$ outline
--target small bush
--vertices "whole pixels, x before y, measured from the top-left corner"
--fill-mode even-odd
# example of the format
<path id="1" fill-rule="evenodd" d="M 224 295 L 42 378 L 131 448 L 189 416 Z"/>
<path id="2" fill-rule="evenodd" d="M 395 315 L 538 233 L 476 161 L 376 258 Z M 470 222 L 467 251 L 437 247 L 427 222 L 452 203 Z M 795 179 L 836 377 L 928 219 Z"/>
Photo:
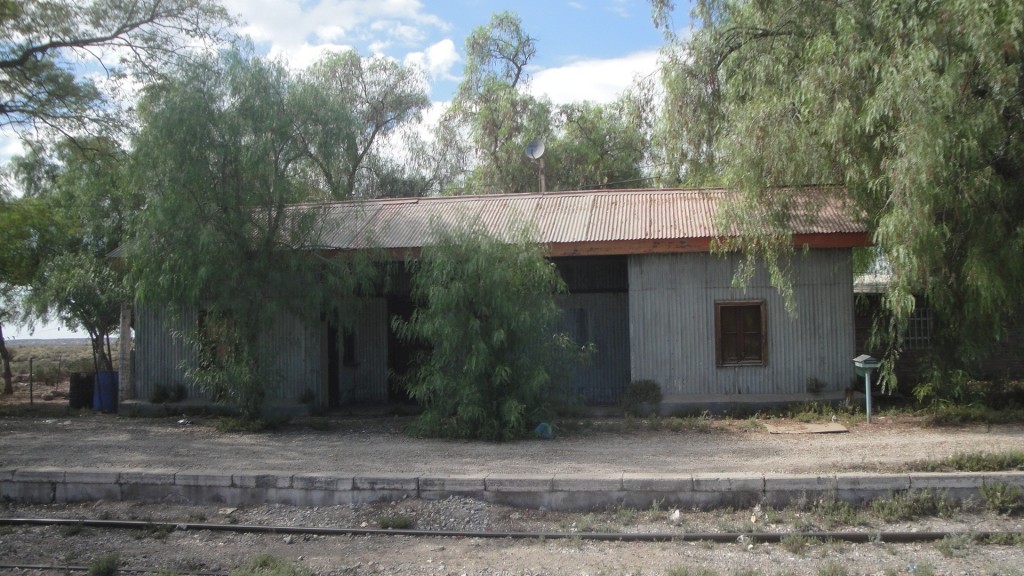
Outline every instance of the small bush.
<path id="1" fill-rule="evenodd" d="M 135 534 L 135 539 L 140 540 L 146 538 L 151 538 L 157 540 L 164 540 L 170 535 L 172 528 L 166 525 L 148 523 Z"/>
<path id="2" fill-rule="evenodd" d="M 120 563 L 120 557 L 116 554 L 111 554 L 99 558 L 91 562 L 87 574 L 90 576 L 113 576 L 117 574 Z"/>
<path id="3" fill-rule="evenodd" d="M 622 403 L 625 414 L 632 416 L 645 416 L 658 413 L 662 399 L 662 393 L 660 385 L 652 380 L 640 380 L 632 382 L 628 385 L 623 397 Z"/>
<path id="4" fill-rule="evenodd" d="M 915 519 L 926 516 L 945 516 L 955 512 L 958 508 L 955 501 L 937 492 L 929 490 L 910 491 L 905 494 L 896 494 L 888 498 L 879 498 L 872 501 L 870 507 L 873 513 L 881 519 L 887 522 L 896 522 Z"/>
<path id="5" fill-rule="evenodd" d="M 60 534 L 65 537 L 71 537 L 79 535 L 83 531 L 83 526 L 82 522 L 77 522 L 73 524 L 62 525 L 59 530 Z"/>
<path id="6" fill-rule="evenodd" d="M 813 506 L 813 513 L 825 523 L 829 527 L 841 525 L 858 525 L 863 522 L 859 513 L 851 504 L 843 500 L 829 499 L 824 499 Z"/>
<path id="7" fill-rule="evenodd" d="M 912 463 L 907 467 L 911 470 L 935 472 L 944 471 L 984 472 L 1024 470 L 1024 450 L 1011 450 L 1006 452 L 992 453 L 957 453 L 941 460 L 920 461 Z"/>
<path id="8" fill-rule="evenodd" d="M 973 536 L 966 534 L 959 534 L 957 535 L 949 535 L 938 541 L 935 546 L 942 556 L 949 558 L 964 556 L 970 549 L 974 542 Z"/>
<path id="9" fill-rule="evenodd" d="M 1024 409 L 1018 408 L 1006 408 L 998 409 L 986 406 L 976 405 L 963 406 L 957 405 L 940 405 L 933 408 L 931 416 L 932 423 L 937 426 L 957 426 L 967 424 L 1015 424 L 1024 420 Z"/>
<path id="10" fill-rule="evenodd" d="M 251 419 L 242 417 L 225 417 L 217 420 L 216 427 L 219 432 L 226 433 L 256 433 L 273 431 L 281 429 L 291 421 L 287 417 Z"/>
<path id="11" fill-rule="evenodd" d="M 1003 483 L 994 483 L 992 484 L 984 484 L 981 488 L 981 492 L 988 509 L 994 512 L 1007 515 L 1014 514 L 1024 509 L 1024 499 L 1020 488 L 1016 486 Z"/>
<path id="12" fill-rule="evenodd" d="M 782 548 L 795 555 L 801 555 L 811 546 L 821 542 L 817 539 L 795 534 L 788 534 L 781 539 L 780 544 Z"/>
<path id="13" fill-rule="evenodd" d="M 843 565 L 834 561 L 830 561 L 823 566 L 817 571 L 818 576 L 848 576 L 849 573 Z"/>
<path id="14" fill-rule="evenodd" d="M 983 543 L 991 545 L 1016 546 L 1024 546 L 1024 534 L 1008 532 L 1003 533 L 993 533 L 988 535 L 981 540 Z"/>
<path id="15" fill-rule="evenodd" d="M 231 572 L 231 576 L 314 576 L 314 572 L 307 568 L 301 567 L 268 555 L 261 555 L 256 558 L 247 564 Z"/>
<path id="16" fill-rule="evenodd" d="M 437 242 L 424 248 L 412 268 L 412 295 L 419 307 L 407 321 L 396 317 L 391 324 L 399 338 L 409 344 L 422 344 L 430 349 L 407 383 L 407 392 L 423 409 L 410 429 L 415 435 L 496 441 L 505 441 L 527 437 L 539 422 L 553 423 L 559 408 L 573 395 L 570 386 L 574 367 L 592 355 L 594 346 L 555 332 L 561 312 L 555 297 L 567 289 L 556 268 L 545 258 L 544 247 L 535 242 L 535 230 L 522 226 L 510 238 L 494 238 L 480 221 L 469 221 L 461 227 L 433 229 Z"/>
<path id="17" fill-rule="evenodd" d="M 392 529 L 399 530 L 404 530 L 411 529 L 414 525 L 414 520 L 407 516 L 395 514 L 382 517 L 378 521 L 379 528 L 388 530 Z"/>

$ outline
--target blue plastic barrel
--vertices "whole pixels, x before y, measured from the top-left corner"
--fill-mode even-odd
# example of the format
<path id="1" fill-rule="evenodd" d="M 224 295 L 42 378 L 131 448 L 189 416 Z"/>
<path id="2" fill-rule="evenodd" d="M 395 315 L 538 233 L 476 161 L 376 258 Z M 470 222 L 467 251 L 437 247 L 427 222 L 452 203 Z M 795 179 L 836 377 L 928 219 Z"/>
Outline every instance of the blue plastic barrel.
<path id="1" fill-rule="evenodd" d="M 119 382 L 119 374 L 115 371 L 102 371 L 97 373 L 96 377 L 93 408 L 102 412 L 109 413 L 117 412 L 117 405 Z"/>

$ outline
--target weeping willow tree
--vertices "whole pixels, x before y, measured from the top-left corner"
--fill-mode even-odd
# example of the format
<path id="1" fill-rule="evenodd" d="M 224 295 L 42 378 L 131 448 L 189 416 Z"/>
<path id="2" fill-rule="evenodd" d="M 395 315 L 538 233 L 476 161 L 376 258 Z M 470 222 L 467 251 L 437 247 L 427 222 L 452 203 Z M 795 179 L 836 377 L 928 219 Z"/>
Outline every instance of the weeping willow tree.
<path id="1" fill-rule="evenodd" d="M 515 228 L 507 239 L 493 236 L 478 222 L 470 222 L 454 229 L 435 229 L 435 243 L 424 248 L 420 258 L 413 264 L 412 295 L 419 306 L 407 322 L 396 318 L 393 323 L 398 335 L 406 341 L 425 344 L 432 348 L 409 382 L 408 391 L 424 408 L 413 430 L 417 433 L 434 436 L 502 441 L 522 437 L 541 421 L 551 422 L 557 408 L 570 401 L 570 379 L 573 366 L 587 357 L 590 349 L 579 350 L 569 337 L 555 333 L 556 322 L 561 313 L 554 296 L 567 290 L 554 265 L 546 259 L 543 246 L 535 243 L 528 227 Z"/>
<path id="2" fill-rule="evenodd" d="M 785 232 L 804 205 L 792 193 L 800 185 L 840 185 L 852 201 L 848 209 L 864 222 L 893 277 L 884 301 L 890 320 L 880 327 L 889 346 L 886 365 L 891 369 L 907 322 L 923 296 L 937 317 L 936 360 L 944 368 L 969 367 L 1020 320 L 1024 298 L 1024 120 L 1024 4 L 1021 0 L 925 2 L 858 0 L 852 2 L 699 0 L 694 10 L 696 29 L 689 38 L 671 33 L 672 1 L 654 0 L 655 20 L 669 31 L 663 75 L 667 92 L 662 130 L 672 178 L 690 182 L 719 181 L 739 194 L 728 222 L 742 231 L 741 246 L 774 260 L 793 250 Z"/>
<path id="3" fill-rule="evenodd" d="M 372 279 L 371 267 L 352 259 L 324 257 L 318 248 L 329 222 L 325 208 L 301 202 L 335 196 L 337 167 L 351 165 L 348 148 L 316 145 L 324 133 L 345 134 L 355 130 L 350 106 L 326 85 L 300 83 L 283 65 L 241 52 L 228 52 L 183 66 L 173 80 L 150 87 L 140 105 L 141 131 L 134 144 L 134 174 L 147 200 L 125 253 L 138 299 L 144 304 L 167 305 L 175 310 L 200 309 L 198 327 L 183 336 L 195 347 L 200 362 L 188 374 L 215 397 L 239 407 L 245 417 L 258 418 L 268 390 L 281 378 L 273 370 L 276 351 L 266 341 L 283 315 L 314 323 L 341 312 Z"/>

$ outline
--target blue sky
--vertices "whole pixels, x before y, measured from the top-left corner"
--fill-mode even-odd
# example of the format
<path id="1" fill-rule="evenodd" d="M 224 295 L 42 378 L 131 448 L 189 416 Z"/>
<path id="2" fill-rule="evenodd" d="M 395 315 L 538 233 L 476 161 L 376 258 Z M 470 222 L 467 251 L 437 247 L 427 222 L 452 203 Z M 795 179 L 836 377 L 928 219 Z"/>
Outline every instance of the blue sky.
<path id="1" fill-rule="evenodd" d="M 549 97 L 555 103 L 588 100 L 606 102 L 613 100 L 638 77 L 656 71 L 658 52 L 664 41 L 662 32 L 653 27 L 649 0 L 528 0 L 517 2 L 470 0 L 222 0 L 227 9 L 240 17 L 239 31 L 251 37 L 261 52 L 285 59 L 292 68 L 304 68 L 328 50 L 355 49 L 361 56 L 382 55 L 423 67 L 428 79 L 435 112 L 453 96 L 462 72 L 465 39 L 475 28 L 486 25 L 493 14 L 507 10 L 520 15 L 524 31 L 537 40 L 537 53 L 530 68 L 532 93 Z M 4 334 L 16 338 L 73 338 L 86 336 L 52 324 L 38 326 L 34 333 L 7 326 Z M 683 0 L 673 16 L 676 30 L 688 28 L 690 1 Z M 0 138 L 0 156 L 6 157 L 21 150 L 14 138 Z"/>
<path id="2" fill-rule="evenodd" d="M 548 95 L 555 103 L 586 99 L 604 102 L 614 99 L 636 75 L 653 73 L 663 36 L 652 24 L 650 3 L 646 0 L 529 0 L 516 3 L 477 0 L 228 0 L 224 4 L 245 22 L 239 30 L 251 37 L 263 52 L 285 58 L 293 68 L 303 68 L 325 51 L 352 48 L 364 56 L 382 54 L 402 62 L 419 64 L 427 72 L 433 101 L 449 101 L 462 72 L 465 39 L 475 28 L 486 25 L 493 14 L 507 10 L 520 15 L 525 32 L 537 40 L 537 54 L 532 65 L 533 92 Z M 689 2 L 682 1 L 675 15 L 676 28 L 688 26 Z"/>

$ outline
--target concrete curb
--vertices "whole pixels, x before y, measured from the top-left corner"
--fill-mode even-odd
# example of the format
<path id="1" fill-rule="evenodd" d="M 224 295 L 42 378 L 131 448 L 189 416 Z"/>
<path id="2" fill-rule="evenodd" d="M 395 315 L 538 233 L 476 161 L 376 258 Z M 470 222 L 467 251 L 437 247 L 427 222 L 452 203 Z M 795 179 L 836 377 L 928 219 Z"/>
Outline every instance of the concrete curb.
<path id="1" fill-rule="evenodd" d="M 204 504 L 245 505 L 277 503 L 300 506 L 324 506 L 358 504 L 412 497 L 435 500 L 462 495 L 490 502 L 530 508 L 573 511 L 595 510 L 616 506 L 645 508 L 658 501 L 662 506 L 710 508 L 720 506 L 744 507 L 764 503 L 775 507 L 832 497 L 858 504 L 885 496 L 919 490 L 935 490 L 958 500 L 980 498 L 983 486 L 1001 483 L 1024 488 L 1024 472 L 875 474 L 849 473 L 822 475 L 742 474 L 563 474 L 522 476 L 494 474 L 440 476 L 409 474 L 354 475 L 342 473 L 294 473 L 278 471 L 250 471 L 231 473 L 207 471 L 70 469 L 40 468 L 36 469 L 0 469 L 0 499 L 28 503 L 65 503 L 101 500 L 123 500 Z"/>

